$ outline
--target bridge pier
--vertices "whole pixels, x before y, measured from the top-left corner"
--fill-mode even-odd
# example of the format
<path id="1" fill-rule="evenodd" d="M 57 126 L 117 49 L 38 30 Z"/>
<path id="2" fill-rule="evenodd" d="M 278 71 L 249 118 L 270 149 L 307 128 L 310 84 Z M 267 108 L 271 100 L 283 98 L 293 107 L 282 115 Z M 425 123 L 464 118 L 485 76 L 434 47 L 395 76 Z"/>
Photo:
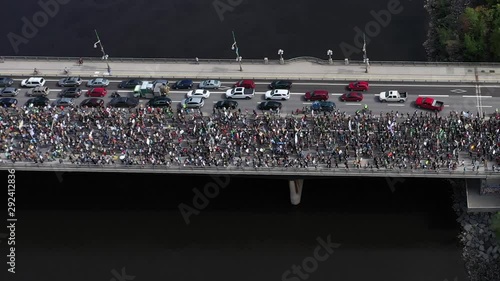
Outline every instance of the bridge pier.
<path id="1" fill-rule="evenodd" d="M 304 179 L 296 179 L 294 180 L 289 180 L 290 196 L 290 198 L 292 205 L 296 205 L 300 204 L 303 186 Z"/>

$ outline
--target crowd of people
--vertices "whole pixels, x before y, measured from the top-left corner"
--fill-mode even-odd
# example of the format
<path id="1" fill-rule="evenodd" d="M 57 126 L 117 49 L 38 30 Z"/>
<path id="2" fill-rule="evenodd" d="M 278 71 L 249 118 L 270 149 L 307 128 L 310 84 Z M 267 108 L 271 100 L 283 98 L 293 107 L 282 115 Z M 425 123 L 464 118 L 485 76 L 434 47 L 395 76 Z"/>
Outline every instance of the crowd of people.
<path id="1" fill-rule="evenodd" d="M 2 108 L 0 116 L 0 139 L 1 159 L 2 163 L 17 162 L 87 165 L 135 165 L 216 167 L 265 168 L 280 167 L 343 169 L 386 169 L 471 170 L 486 169 L 495 171 L 500 152 L 500 119 L 494 118 L 452 112 L 448 115 L 422 112 L 406 113 L 393 112 L 375 113 L 364 111 L 352 115 L 338 111 L 327 113 L 274 114 L 244 110 L 215 110 L 209 115 L 182 109 L 140 107 L 132 109 L 108 108 L 53 108 L 49 106 L 44 108 Z"/>

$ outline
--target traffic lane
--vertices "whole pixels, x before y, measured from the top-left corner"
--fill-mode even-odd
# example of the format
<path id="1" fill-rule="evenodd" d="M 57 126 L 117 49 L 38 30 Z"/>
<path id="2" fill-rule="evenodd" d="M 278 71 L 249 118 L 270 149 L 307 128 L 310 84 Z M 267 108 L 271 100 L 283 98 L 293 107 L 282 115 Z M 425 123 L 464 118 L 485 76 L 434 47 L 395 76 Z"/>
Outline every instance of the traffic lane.
<path id="1" fill-rule="evenodd" d="M 375 83 L 371 83 L 371 89 L 364 94 L 374 94 L 390 90 L 406 91 L 410 96 L 421 95 L 452 95 L 456 96 L 463 95 L 476 95 L 476 86 L 468 84 L 458 85 L 447 85 L 404 83 L 389 83 L 385 84 Z M 346 89 L 346 83 L 308 82 L 298 82 L 293 84 L 291 92 L 304 94 L 308 91 L 323 89 L 335 94 L 340 94 L 348 92 Z M 482 95 L 496 97 L 500 97 L 500 86 L 489 85 L 488 87 L 478 87 Z M 121 80 L 111 80 L 111 84 L 107 87 L 108 91 L 121 91 L 125 92 L 132 91 L 132 89 L 121 89 L 117 87 Z M 268 90 L 269 81 L 256 81 L 256 92 L 264 92 Z M 47 79 L 46 86 L 52 89 L 59 90 L 67 87 L 60 87 L 56 84 L 59 79 Z M 222 86 L 219 90 L 227 91 L 236 82 L 224 80 Z M 86 79 L 79 88 L 86 89 L 90 89 L 86 85 Z M 21 94 L 24 94 L 30 89 L 26 88 L 21 88 Z M 195 87 L 197 86 L 200 81 L 195 81 Z M 187 89 L 184 90 L 187 94 Z"/>
<path id="2" fill-rule="evenodd" d="M 312 104 L 312 102 L 305 101 L 302 93 L 292 93 L 289 101 L 280 101 L 284 104 L 292 104 L 294 107 L 301 108 L 306 105 Z M 365 97 L 362 103 L 355 103 L 347 102 L 347 104 L 351 106 L 355 104 L 381 104 L 387 106 L 400 106 L 392 104 L 400 104 L 398 103 L 380 103 L 378 100 L 378 94 L 369 94 L 367 93 L 363 96 Z M 459 97 L 448 96 L 452 99 L 456 98 L 463 108 L 475 108 L 476 96 L 471 96 L 463 95 Z M 169 96 L 174 103 L 181 102 L 186 96 L 187 91 L 172 90 Z M 212 91 L 210 97 L 207 101 L 217 102 L 217 101 L 225 99 L 225 91 Z M 264 96 L 265 92 L 256 92 L 255 97 L 249 101 L 261 102 L 265 101 Z M 51 101 L 57 99 L 61 89 L 52 89 L 48 97 Z M 333 101 L 337 104 L 343 104 L 339 100 L 341 93 L 336 94 L 331 94 L 329 100 Z M 123 96 L 132 96 L 133 92 L 129 90 L 119 90 L 118 92 Z M 74 99 L 77 102 L 87 98 L 86 94 L 87 90 L 83 90 L 82 96 Z M 482 99 L 485 105 L 495 100 L 493 97 L 489 98 L 483 96 Z M 446 98 L 442 96 L 424 95 L 444 101 L 446 104 Z M 20 102 L 25 101 L 30 98 L 25 95 L 21 95 L 17 97 Z M 111 94 L 109 93 L 103 100 L 111 100 Z M 417 96 L 409 98 L 408 102 L 414 101 L 417 97 Z M 242 104 L 246 104 L 246 100 L 235 100 Z M 147 99 L 141 99 L 141 103 L 147 102 Z"/>
<path id="3" fill-rule="evenodd" d="M 463 86 L 474 87 L 475 83 L 463 83 L 459 84 L 452 82 L 409 82 L 387 81 L 377 81 L 370 83 L 371 86 L 389 86 L 387 87 L 398 86 L 402 84 L 414 87 L 452 87 Z M 294 85 L 327 86 L 347 86 L 350 81 L 345 81 L 333 79 L 329 81 L 321 80 L 310 80 L 292 81 Z M 123 81 L 131 79 L 146 80 L 152 80 L 159 79 L 168 80 L 170 84 L 182 79 L 177 78 L 175 79 L 167 77 L 145 78 L 124 77 L 106 76 L 104 78 L 108 79 L 111 83 L 115 83 L 117 84 Z M 237 82 L 236 80 L 218 79 L 222 82 L 223 86 L 231 87 Z M 266 80 L 262 79 L 258 79 L 253 81 L 258 85 L 269 85 L 273 79 Z M 64 77 L 58 77 L 39 75 L 37 75 L 46 78 L 47 81 L 58 81 Z M 98 75 L 93 75 L 89 76 L 78 76 L 86 82 L 92 79 L 98 78 Z M 12 76 L 13 80 L 20 82 L 21 80 L 34 76 Z M 203 80 L 193 79 L 189 77 L 184 78 L 192 80 L 196 86 Z M 500 87 L 500 85 L 493 84 L 489 84 L 486 86 L 496 87 Z M 247 79 L 254 80 L 250 77 Z M 284 78 L 281 80 L 289 80 Z M 71 74 L 67 76 L 72 76 Z"/>

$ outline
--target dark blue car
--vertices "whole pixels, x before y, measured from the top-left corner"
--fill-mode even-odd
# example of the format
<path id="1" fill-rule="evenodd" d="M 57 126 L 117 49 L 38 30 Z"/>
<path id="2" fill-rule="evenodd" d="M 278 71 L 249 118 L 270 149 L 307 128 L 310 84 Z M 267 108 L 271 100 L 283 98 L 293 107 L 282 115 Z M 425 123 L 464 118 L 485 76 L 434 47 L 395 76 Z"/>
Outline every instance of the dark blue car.
<path id="1" fill-rule="evenodd" d="M 193 81 L 191 80 L 180 80 L 173 84 L 172 87 L 174 89 L 191 89 L 193 86 Z"/>

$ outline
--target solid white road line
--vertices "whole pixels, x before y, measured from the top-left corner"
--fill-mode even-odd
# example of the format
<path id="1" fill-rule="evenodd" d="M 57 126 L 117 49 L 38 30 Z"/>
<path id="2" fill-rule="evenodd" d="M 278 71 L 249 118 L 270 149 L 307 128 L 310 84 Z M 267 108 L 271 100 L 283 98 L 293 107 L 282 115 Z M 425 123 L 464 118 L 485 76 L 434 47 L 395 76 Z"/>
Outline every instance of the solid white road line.
<path id="1" fill-rule="evenodd" d="M 418 95 L 419 97 L 423 97 L 421 96 L 426 97 L 449 97 L 449 95 Z"/>
<path id="2" fill-rule="evenodd" d="M 362 104 L 360 103 L 345 103 L 346 105 L 350 105 L 359 106 Z"/>
<path id="3" fill-rule="evenodd" d="M 478 96 L 467 95 L 463 95 L 462 97 L 467 98 L 477 98 Z M 479 96 L 479 98 L 492 98 L 492 96 Z"/>
<path id="4" fill-rule="evenodd" d="M 396 106 L 403 107 L 406 105 L 404 104 L 387 104 L 387 106 Z"/>

